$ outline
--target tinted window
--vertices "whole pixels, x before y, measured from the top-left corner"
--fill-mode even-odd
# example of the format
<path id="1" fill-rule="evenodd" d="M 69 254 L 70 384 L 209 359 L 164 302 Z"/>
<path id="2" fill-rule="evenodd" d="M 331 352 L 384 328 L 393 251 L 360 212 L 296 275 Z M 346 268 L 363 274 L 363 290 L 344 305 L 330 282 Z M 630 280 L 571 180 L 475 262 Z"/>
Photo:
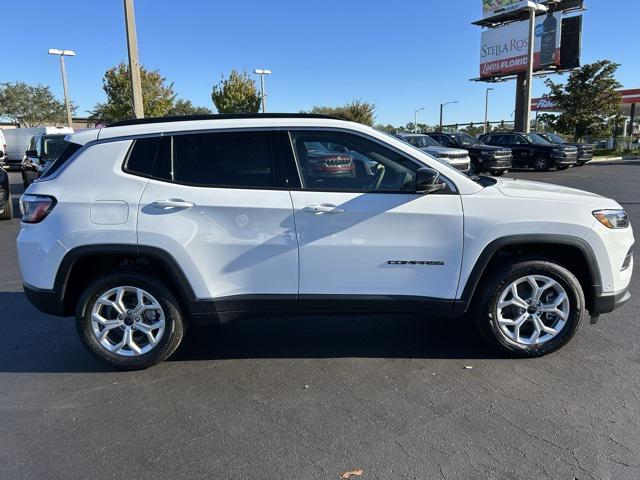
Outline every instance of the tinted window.
<path id="1" fill-rule="evenodd" d="M 125 169 L 129 172 L 146 176 L 151 176 L 153 172 L 154 161 L 162 138 L 157 138 L 151 138 L 137 139 L 134 144 L 130 152 L 129 157 L 126 163 Z"/>
<path id="2" fill-rule="evenodd" d="M 413 191 L 415 174 L 418 166 L 398 153 L 375 142 L 356 135 L 338 132 L 295 131 L 291 132 L 294 149 L 303 178 L 304 188 L 316 190 L 338 190 L 354 192 L 363 191 L 385 191 L 390 192 Z"/>
<path id="3" fill-rule="evenodd" d="M 271 134 L 267 132 L 221 132 L 215 133 L 180 135 L 173 137 L 173 179 L 178 182 L 207 186 L 249 187 L 250 188 L 283 186 L 281 181 L 276 179 L 271 152 Z"/>
<path id="4" fill-rule="evenodd" d="M 45 178 L 50 176 L 56 171 L 74 154 L 81 148 L 81 145 L 69 142 L 64 150 L 51 164 L 45 171 L 41 176 L 41 178 Z"/>

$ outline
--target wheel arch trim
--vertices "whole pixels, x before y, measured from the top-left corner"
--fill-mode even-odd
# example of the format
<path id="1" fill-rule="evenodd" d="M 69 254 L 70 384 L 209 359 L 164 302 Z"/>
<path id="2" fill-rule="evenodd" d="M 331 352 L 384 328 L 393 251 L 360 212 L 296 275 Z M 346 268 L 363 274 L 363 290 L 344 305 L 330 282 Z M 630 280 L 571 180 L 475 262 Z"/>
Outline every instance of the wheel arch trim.
<path id="1" fill-rule="evenodd" d="M 601 274 L 594 251 L 586 240 L 578 237 L 558 234 L 520 234 L 506 236 L 495 239 L 485 246 L 475 263 L 465 283 L 459 299 L 455 301 L 454 309 L 458 311 L 467 311 L 473 299 L 480 282 L 496 253 L 506 247 L 522 245 L 559 245 L 577 248 L 583 255 L 587 263 L 587 268 L 593 280 L 592 291 L 595 298 L 602 294 L 602 279 Z"/>

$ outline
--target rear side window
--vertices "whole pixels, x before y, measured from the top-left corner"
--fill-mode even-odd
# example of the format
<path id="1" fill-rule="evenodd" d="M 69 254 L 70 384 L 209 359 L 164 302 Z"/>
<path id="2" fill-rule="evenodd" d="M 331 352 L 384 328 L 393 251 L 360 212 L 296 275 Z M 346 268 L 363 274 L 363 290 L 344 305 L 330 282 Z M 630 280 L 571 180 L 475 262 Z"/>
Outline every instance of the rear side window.
<path id="1" fill-rule="evenodd" d="M 173 137 L 173 149 L 172 168 L 173 180 L 180 183 L 211 187 L 268 188 L 287 186 L 282 177 L 276 171 L 271 150 L 271 132 L 259 131 L 224 132 L 178 135 Z"/>
<path id="2" fill-rule="evenodd" d="M 43 173 L 40 178 L 46 178 L 51 176 L 55 172 L 73 155 L 81 148 L 81 145 L 75 143 L 67 142 L 66 147 L 62 151 L 62 152 L 51 164 Z"/>
<path id="3" fill-rule="evenodd" d="M 166 179 L 170 179 L 170 168 L 169 164 L 170 158 L 170 138 L 160 137 L 155 137 L 151 138 L 142 138 L 135 141 L 130 151 L 123 170 L 136 175 Z"/>

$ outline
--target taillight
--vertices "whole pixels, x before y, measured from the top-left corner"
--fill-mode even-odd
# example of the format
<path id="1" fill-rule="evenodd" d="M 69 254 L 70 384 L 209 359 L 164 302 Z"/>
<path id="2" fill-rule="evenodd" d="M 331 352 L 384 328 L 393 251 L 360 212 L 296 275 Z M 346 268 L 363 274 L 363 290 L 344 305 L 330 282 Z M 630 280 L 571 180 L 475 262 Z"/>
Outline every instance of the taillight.
<path id="1" fill-rule="evenodd" d="M 20 199 L 20 208 L 22 217 L 21 220 L 25 223 L 37 223 L 43 220 L 49 214 L 56 204 L 56 201 L 54 197 L 43 195 L 23 194 Z"/>

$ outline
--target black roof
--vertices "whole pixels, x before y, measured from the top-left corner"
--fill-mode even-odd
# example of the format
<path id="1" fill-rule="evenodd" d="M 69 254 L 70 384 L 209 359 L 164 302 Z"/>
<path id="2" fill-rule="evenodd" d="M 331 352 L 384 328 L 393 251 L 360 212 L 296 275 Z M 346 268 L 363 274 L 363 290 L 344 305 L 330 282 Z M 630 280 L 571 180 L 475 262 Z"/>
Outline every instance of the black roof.
<path id="1" fill-rule="evenodd" d="M 302 113 L 272 113 L 262 114 L 259 113 L 255 114 L 217 114 L 195 115 L 165 116 L 167 117 L 153 117 L 138 119 L 132 119 L 117 121 L 106 126 L 111 127 L 126 126 L 142 124 L 177 122 L 184 121 L 207 120 L 240 119 L 278 118 L 307 118 L 330 119 L 338 119 L 338 118 L 325 115 Z"/>

